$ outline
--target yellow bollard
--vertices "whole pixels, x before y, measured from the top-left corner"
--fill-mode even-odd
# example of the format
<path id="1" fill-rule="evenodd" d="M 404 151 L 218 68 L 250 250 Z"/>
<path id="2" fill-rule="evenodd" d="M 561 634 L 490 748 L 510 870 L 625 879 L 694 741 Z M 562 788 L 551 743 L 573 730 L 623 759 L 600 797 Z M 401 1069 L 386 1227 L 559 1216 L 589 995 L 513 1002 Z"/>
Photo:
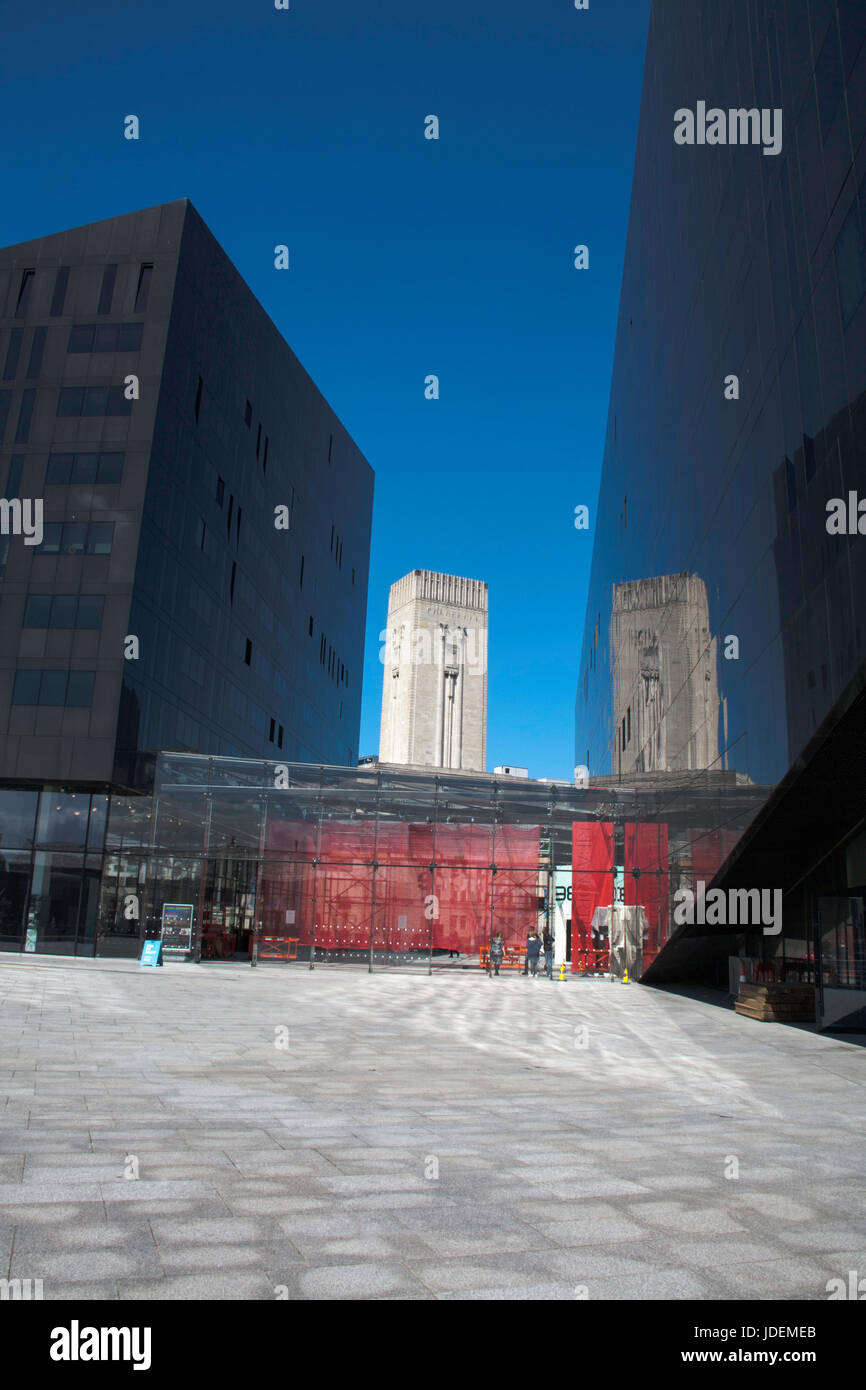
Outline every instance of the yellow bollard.
<path id="1" fill-rule="evenodd" d="M 623 978 L 622 983 L 627 984 L 629 983 L 628 972 L 629 971 L 625 970 Z"/>
<path id="2" fill-rule="evenodd" d="M 560 981 L 564 982 L 566 978 L 566 964 L 564 960 L 560 963 L 560 972 L 559 977 Z"/>

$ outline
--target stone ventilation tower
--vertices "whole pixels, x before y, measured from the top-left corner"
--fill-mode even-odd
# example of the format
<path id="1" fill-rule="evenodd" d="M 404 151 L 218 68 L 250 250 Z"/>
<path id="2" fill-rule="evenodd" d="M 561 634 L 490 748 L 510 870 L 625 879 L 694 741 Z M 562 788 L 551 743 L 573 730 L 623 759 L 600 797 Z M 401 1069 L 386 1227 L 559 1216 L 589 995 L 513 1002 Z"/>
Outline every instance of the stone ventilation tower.
<path id="1" fill-rule="evenodd" d="M 384 675 L 379 757 L 380 762 L 485 771 L 486 755 L 488 588 L 485 582 L 418 569 L 391 585 L 386 632 L 381 635 Z"/>
<path id="2" fill-rule="evenodd" d="M 700 576 L 681 573 L 614 585 L 610 640 L 614 713 L 612 768 L 613 773 L 696 770 L 720 766 L 718 744 L 719 701 L 716 642 L 710 631 L 706 587 Z"/>

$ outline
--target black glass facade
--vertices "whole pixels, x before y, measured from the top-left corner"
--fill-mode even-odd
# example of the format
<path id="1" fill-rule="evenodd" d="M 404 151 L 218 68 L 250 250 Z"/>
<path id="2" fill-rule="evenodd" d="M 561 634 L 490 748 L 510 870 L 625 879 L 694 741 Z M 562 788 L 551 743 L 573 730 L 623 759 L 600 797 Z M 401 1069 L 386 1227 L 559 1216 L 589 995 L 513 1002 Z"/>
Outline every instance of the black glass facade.
<path id="1" fill-rule="evenodd" d="M 0 491 L 21 513 L 4 510 L 0 555 L 0 784 L 148 790 L 160 748 L 352 764 L 356 761 L 373 483 L 369 466 L 192 206 L 183 200 L 0 250 Z M 43 508 L 41 534 L 24 535 L 19 521 L 37 501 Z"/>
<path id="2" fill-rule="evenodd" d="M 808 956 L 827 922 L 846 921 L 837 974 L 851 987 L 866 989 L 859 763 L 866 650 L 866 516 L 856 512 L 866 490 L 866 14 L 858 0 L 662 0 L 652 11 L 592 570 L 575 710 L 575 763 L 619 779 L 715 767 L 766 789 L 767 808 L 754 823 L 750 862 L 734 847 L 728 866 L 785 892 L 785 931 L 778 940 L 746 938 L 741 947 L 767 958 L 797 940 Z M 724 966 L 707 933 L 700 948 L 663 951 L 656 975 L 700 973 L 719 978 Z M 727 143 L 677 143 L 674 130 L 682 111 L 723 113 Z M 775 153 L 769 142 L 732 143 L 742 110 L 781 123 L 781 146 Z M 830 523 L 836 500 L 856 519 L 839 534 Z M 844 728 L 848 758 L 827 751 Z"/>

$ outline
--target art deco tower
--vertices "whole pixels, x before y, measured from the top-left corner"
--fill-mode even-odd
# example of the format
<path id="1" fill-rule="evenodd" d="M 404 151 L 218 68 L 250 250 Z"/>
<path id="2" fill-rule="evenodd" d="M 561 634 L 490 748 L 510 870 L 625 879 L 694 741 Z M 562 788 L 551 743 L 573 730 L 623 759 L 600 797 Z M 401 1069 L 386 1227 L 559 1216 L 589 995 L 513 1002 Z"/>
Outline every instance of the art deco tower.
<path id="1" fill-rule="evenodd" d="M 384 676 L 379 758 L 380 762 L 485 771 L 486 746 L 488 590 L 485 582 L 418 569 L 391 586 L 386 631 L 381 634 Z"/>

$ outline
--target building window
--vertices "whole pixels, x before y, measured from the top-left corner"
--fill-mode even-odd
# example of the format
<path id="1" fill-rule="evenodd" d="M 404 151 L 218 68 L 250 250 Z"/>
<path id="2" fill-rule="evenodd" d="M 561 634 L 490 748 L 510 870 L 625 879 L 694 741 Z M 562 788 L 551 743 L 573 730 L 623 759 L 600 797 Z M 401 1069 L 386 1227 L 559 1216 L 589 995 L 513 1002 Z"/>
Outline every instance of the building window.
<path id="1" fill-rule="evenodd" d="M 122 415 L 131 415 L 132 401 L 125 398 L 123 386 L 77 388 L 60 388 L 56 413 L 58 417 L 86 417 Z"/>
<path id="2" fill-rule="evenodd" d="M 58 555 L 104 555 L 111 554 L 113 542 L 114 522 L 89 523 L 69 522 L 48 522 L 43 525 L 43 536 L 42 545 L 33 548 L 37 554 Z"/>
<path id="3" fill-rule="evenodd" d="M 31 298 L 35 274 L 35 269 L 25 269 L 22 275 L 16 307 L 15 317 L 22 318 L 26 316 Z"/>
<path id="4" fill-rule="evenodd" d="M 241 527 L 242 513 L 242 507 L 239 506 L 237 511 L 236 522 L 236 545 L 239 545 Z"/>
<path id="5" fill-rule="evenodd" d="M 218 476 L 216 492 L 216 500 L 219 507 L 222 507 L 224 499 L 224 492 L 225 484 L 223 478 Z"/>
<path id="6" fill-rule="evenodd" d="M 61 266 L 57 271 L 50 309 L 50 316 L 57 317 L 63 314 L 70 269 L 68 266 Z"/>
<path id="7" fill-rule="evenodd" d="M 144 325 L 140 323 L 127 324 L 77 325 L 71 327 L 67 347 L 67 353 L 113 352 L 118 351 L 124 352 L 137 351 L 141 348 Z"/>
<path id="8" fill-rule="evenodd" d="M 36 379 L 40 376 L 47 331 L 45 327 L 38 327 L 34 332 L 27 374 L 28 379 Z"/>
<path id="9" fill-rule="evenodd" d="M 18 328 L 12 328 L 10 335 L 3 376 L 5 380 L 14 380 L 17 370 L 24 329 Z"/>
<path id="10" fill-rule="evenodd" d="M 276 722 L 273 716 L 270 720 L 269 738 L 269 742 L 273 743 L 275 738 L 275 728 Z"/>
<path id="11" fill-rule="evenodd" d="M 309 619 L 309 636 L 312 637 L 314 629 L 314 619 L 312 614 Z"/>
<path id="12" fill-rule="evenodd" d="M 244 661 L 248 666 L 251 665 L 252 651 L 252 642 L 250 639 L 246 639 Z"/>
<path id="13" fill-rule="evenodd" d="M 262 435 L 262 429 L 261 422 L 258 422 L 256 450 L 256 458 L 259 460 Z"/>
<path id="14" fill-rule="evenodd" d="M 284 733 L 284 729 L 282 725 L 279 725 L 278 734 L 278 746 L 281 750 L 283 747 Z"/>
<path id="15" fill-rule="evenodd" d="M 111 452 L 78 454 L 68 453 L 50 455 L 45 476 L 45 485 L 89 484 L 96 482 L 103 484 L 116 484 L 122 481 L 124 454 Z"/>
<path id="16" fill-rule="evenodd" d="M 70 708 L 85 708 L 91 705 L 95 672 L 77 671 L 54 671 L 30 670 L 16 672 L 12 698 L 12 705 L 63 706 Z"/>
<path id="17" fill-rule="evenodd" d="M 22 627 L 30 629 L 98 629 L 102 626 L 104 595 L 29 595 L 26 600 Z"/>
<path id="18" fill-rule="evenodd" d="M 134 312 L 142 313 L 147 310 L 154 267 L 153 264 L 145 263 L 140 266 L 139 276 L 134 307 Z"/>
<path id="19" fill-rule="evenodd" d="M 198 381 L 194 409 L 196 424 L 199 420 L 203 386 L 203 379 L 199 376 Z"/>
<path id="20" fill-rule="evenodd" d="M 327 647 L 325 635 L 322 633 L 320 640 L 320 663 L 324 666 L 326 657 L 326 649 Z"/>
<path id="21" fill-rule="evenodd" d="M 18 422 L 15 435 L 15 442 L 28 442 L 36 393 L 35 389 L 28 389 L 23 392 Z"/>
<path id="22" fill-rule="evenodd" d="M 252 406 L 250 400 L 245 401 L 244 420 L 247 428 L 251 428 L 252 414 Z"/>
<path id="23" fill-rule="evenodd" d="M 231 526 L 233 517 L 234 502 L 233 495 L 230 496 L 227 519 L 226 533 L 228 538 L 230 535 Z"/>
<path id="24" fill-rule="evenodd" d="M 97 311 L 98 315 L 107 315 L 111 313 L 116 277 L 118 268 L 116 264 L 105 265 Z"/>
<path id="25" fill-rule="evenodd" d="M 263 473 L 266 474 L 268 457 L 269 437 L 265 436 L 263 459 Z"/>

